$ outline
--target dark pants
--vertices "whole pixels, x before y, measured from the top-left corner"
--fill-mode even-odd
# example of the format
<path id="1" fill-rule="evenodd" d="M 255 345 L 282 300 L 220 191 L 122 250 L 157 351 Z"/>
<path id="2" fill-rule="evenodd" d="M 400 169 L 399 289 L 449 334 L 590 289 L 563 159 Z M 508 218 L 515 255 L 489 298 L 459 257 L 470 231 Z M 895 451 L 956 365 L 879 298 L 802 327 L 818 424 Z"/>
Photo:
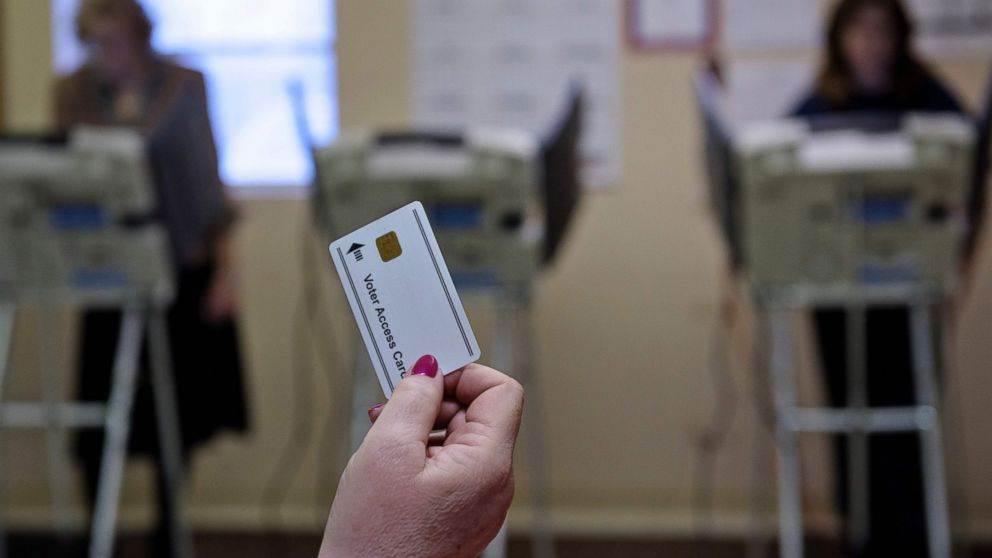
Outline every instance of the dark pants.
<path id="1" fill-rule="evenodd" d="M 853 556 L 899 556 L 903 558 L 928 555 L 923 492 L 920 441 L 916 433 L 870 434 L 868 446 L 869 520 L 868 542 L 865 548 L 850 549 Z M 915 405 L 911 338 L 909 328 L 909 310 L 904 307 L 880 307 L 868 309 L 866 317 L 867 387 L 868 405 L 872 407 Z M 813 314 L 823 373 L 830 405 L 836 407 L 847 405 L 847 341 L 846 312 L 841 309 L 820 309 Z M 846 436 L 834 436 L 837 505 L 845 523 L 850 517 L 848 456 Z"/>
<path id="2" fill-rule="evenodd" d="M 247 417 L 237 333 L 233 320 L 210 325 L 202 319 L 203 301 L 214 273 L 210 266 L 182 270 L 178 277 L 176 299 L 166 313 L 173 376 L 183 452 L 185 463 L 195 448 L 225 430 L 244 432 L 247 428 Z M 111 389 L 113 364 L 121 322 L 120 311 L 88 311 L 83 317 L 79 363 L 78 398 L 82 401 L 106 401 Z M 142 347 L 138 385 L 131 417 L 131 428 L 128 443 L 128 453 L 155 457 L 160 513 L 159 534 L 163 539 L 155 548 L 167 555 L 171 498 L 166 498 L 164 478 L 160 467 L 157 422 L 147 363 L 147 342 Z M 76 438 L 76 453 L 83 470 L 90 502 L 94 503 L 101 465 L 104 435 L 100 430 L 82 431 Z"/>

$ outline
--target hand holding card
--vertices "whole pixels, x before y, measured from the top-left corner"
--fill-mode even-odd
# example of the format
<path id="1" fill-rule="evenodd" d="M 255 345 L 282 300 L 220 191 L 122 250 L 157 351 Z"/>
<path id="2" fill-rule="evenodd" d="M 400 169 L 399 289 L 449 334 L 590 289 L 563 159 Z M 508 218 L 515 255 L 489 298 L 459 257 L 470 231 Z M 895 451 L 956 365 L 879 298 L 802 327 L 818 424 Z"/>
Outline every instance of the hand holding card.
<path id="1" fill-rule="evenodd" d="M 519 383 L 493 369 L 474 364 L 442 377 L 432 356 L 419 359 L 410 374 L 398 384 L 391 400 L 372 415 L 376 422 L 342 476 L 324 533 L 321 556 L 377 557 L 408 556 L 466 558 L 478 556 L 500 528 L 513 495 L 512 455 L 522 413 L 523 391 Z M 431 431 L 441 428 L 448 432 L 442 445 L 430 445 Z"/>

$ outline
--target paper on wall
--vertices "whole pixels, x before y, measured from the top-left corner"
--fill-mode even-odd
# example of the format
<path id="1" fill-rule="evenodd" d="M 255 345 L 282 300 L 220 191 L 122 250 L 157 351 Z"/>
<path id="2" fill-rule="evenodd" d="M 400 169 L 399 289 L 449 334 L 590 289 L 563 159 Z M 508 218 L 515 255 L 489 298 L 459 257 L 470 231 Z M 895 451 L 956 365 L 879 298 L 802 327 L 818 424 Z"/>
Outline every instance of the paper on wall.
<path id="1" fill-rule="evenodd" d="M 413 40 L 413 110 L 416 123 L 432 126 L 502 126 L 519 128 L 543 136 L 564 110 L 571 84 L 578 83 L 584 87 L 587 108 L 582 141 L 585 184 L 604 187 L 618 182 L 620 153 L 618 64 L 620 24 L 618 3 L 594 0 L 416 0 Z"/>
<path id="2" fill-rule="evenodd" d="M 634 21 L 636 25 L 635 32 L 639 40 L 648 43 L 674 43 L 685 42 L 699 45 L 709 36 L 711 23 L 710 0 L 639 0 L 635 5 Z"/>
<path id="3" fill-rule="evenodd" d="M 919 45 L 926 52 L 963 51 L 975 51 L 985 53 L 992 53 L 992 0 L 909 0 L 909 4 L 917 23 Z"/>
<path id="4" fill-rule="evenodd" d="M 724 30 L 723 45 L 729 51 L 776 49 L 814 49 L 820 46 L 822 34 L 822 0 L 724 0 Z"/>

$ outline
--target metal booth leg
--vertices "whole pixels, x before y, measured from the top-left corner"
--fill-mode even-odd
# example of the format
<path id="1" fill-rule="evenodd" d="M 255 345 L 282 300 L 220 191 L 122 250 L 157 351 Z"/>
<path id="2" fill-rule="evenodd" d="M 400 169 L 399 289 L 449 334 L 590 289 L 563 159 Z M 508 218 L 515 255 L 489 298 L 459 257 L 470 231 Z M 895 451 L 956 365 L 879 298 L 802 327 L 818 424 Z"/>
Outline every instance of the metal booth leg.
<path id="1" fill-rule="evenodd" d="M 167 510 L 171 517 L 167 518 L 171 545 L 174 558 L 188 558 L 192 556 L 192 547 L 183 512 L 184 473 L 180 424 L 172 368 L 169 337 L 165 315 L 163 309 L 155 309 L 148 314 L 149 338 L 149 351 L 152 388 L 155 406 L 162 472 L 165 482 L 165 494 L 158 495 L 167 502 Z"/>
<path id="2" fill-rule="evenodd" d="M 541 380 L 535 372 L 534 336 L 532 311 L 528 304 L 515 307 L 518 325 L 515 346 L 519 347 L 519 351 L 513 351 L 522 382 L 529 390 L 532 403 L 529 410 L 530 424 L 527 436 L 528 454 L 532 456 L 531 468 L 532 472 L 534 527 L 534 539 L 532 545 L 532 555 L 536 558 L 554 558 L 556 554 L 552 532 L 550 492 L 551 491 L 549 454 L 547 446 L 546 423 L 543 405 L 543 395 Z"/>
<path id="3" fill-rule="evenodd" d="M 489 349 L 490 353 L 490 363 L 494 368 L 509 373 L 514 372 L 513 361 L 513 327 L 512 310 L 501 295 L 497 295 L 494 299 L 494 319 L 490 329 Z M 507 547 L 508 532 L 505 520 L 498 534 L 490 543 L 482 554 L 482 558 L 505 558 L 508 552 Z"/>
<path id="4" fill-rule="evenodd" d="M 12 341 L 15 313 L 15 305 L 7 303 L 0 303 L 0 411 L 2 411 L 2 399 L 5 386 L 9 356 L 9 351 Z M 6 517 L 5 478 L 3 474 L 6 470 L 4 455 L 4 442 L 2 425 L 0 425 L 0 558 L 6 558 L 7 554 L 6 537 Z"/>
<path id="5" fill-rule="evenodd" d="M 511 347 L 507 353 L 512 359 L 510 369 L 515 377 L 524 385 L 531 403 L 525 411 L 523 433 L 529 458 L 533 524 L 531 553 L 534 558 L 554 558 L 556 554 L 551 522 L 549 455 L 547 449 L 546 425 L 540 379 L 534 371 L 535 361 L 533 319 L 528 292 L 511 292 L 503 295 L 498 302 L 496 327 L 509 337 Z"/>
<path id="6" fill-rule="evenodd" d="M 105 422 L 105 439 L 93 519 L 89 558 L 110 558 L 113 550 L 117 512 L 129 431 L 131 411 L 135 393 L 143 323 L 143 311 L 135 307 L 127 307 L 124 311 L 114 363 L 112 389 L 108 400 Z"/>
<path id="7" fill-rule="evenodd" d="M 933 332 L 930 315 L 930 306 L 924 302 L 917 302 L 911 309 L 911 332 L 913 367 L 918 409 L 918 426 L 920 431 L 924 489 L 929 550 L 930 558 L 949 558 L 951 548 L 946 491 L 946 484 L 942 451 L 941 428 L 937 390 L 935 378 L 936 372 L 935 359 L 933 353 Z"/>
<path id="8" fill-rule="evenodd" d="M 37 308 L 36 337 L 42 383 L 42 391 L 46 418 L 44 426 L 50 491 L 55 529 L 61 536 L 67 536 L 70 528 L 70 480 L 71 473 L 68 468 L 68 461 L 65 454 L 65 425 L 60 410 L 64 395 L 60 389 L 62 385 L 57 359 L 59 344 L 55 338 L 59 326 L 55 314 L 55 308 L 42 304 Z"/>
<path id="9" fill-rule="evenodd" d="M 761 339 L 765 336 L 756 334 L 752 340 L 751 357 L 753 400 L 756 404 L 751 430 L 751 445 L 749 501 L 749 528 L 747 558 L 766 558 L 769 554 L 770 489 L 767 476 L 772 468 L 770 461 L 772 450 L 769 443 L 767 428 L 771 425 L 760 403 L 758 375 L 768 377 L 771 373 L 767 356 L 763 351 Z M 756 327 L 763 331 L 768 325 L 764 314 L 759 314 L 760 321 Z"/>
<path id="10" fill-rule="evenodd" d="M 0 303 L 0 400 L 2 400 L 3 392 L 5 385 L 9 356 L 9 351 L 13 334 L 14 319 L 16 312 L 14 304 Z"/>
<path id="11" fill-rule="evenodd" d="M 795 418 L 796 396 L 793 374 L 792 315 L 788 309 L 776 309 L 771 312 L 772 346 L 771 362 L 774 400 L 776 415 L 775 427 L 777 444 L 779 517 L 780 553 L 781 558 L 801 558 L 803 554 L 803 522 L 801 500 L 800 468 Z"/>

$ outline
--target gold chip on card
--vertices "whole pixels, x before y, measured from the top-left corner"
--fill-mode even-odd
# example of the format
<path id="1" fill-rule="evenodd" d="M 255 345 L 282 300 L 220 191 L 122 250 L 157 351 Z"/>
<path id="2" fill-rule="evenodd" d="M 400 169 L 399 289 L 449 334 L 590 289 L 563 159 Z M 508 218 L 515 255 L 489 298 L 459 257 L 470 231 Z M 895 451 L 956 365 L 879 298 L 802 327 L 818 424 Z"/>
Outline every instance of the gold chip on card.
<path id="1" fill-rule="evenodd" d="M 393 230 L 376 239 L 376 243 L 382 262 L 388 262 L 398 257 L 402 254 L 402 248 L 399 242 L 397 234 Z"/>

